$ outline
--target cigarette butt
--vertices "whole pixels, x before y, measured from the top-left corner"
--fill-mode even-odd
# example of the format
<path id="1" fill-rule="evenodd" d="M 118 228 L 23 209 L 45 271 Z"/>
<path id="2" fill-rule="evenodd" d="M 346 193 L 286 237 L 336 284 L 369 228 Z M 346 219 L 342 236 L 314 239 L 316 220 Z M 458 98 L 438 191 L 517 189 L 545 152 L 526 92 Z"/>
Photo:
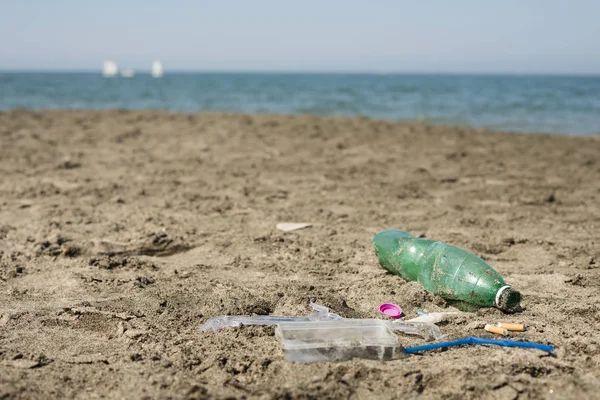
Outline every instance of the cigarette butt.
<path id="1" fill-rule="evenodd" d="M 505 329 L 509 331 L 523 331 L 525 330 L 525 326 L 523 324 L 511 323 L 498 323 L 494 326 Z"/>
<path id="2" fill-rule="evenodd" d="M 489 332 L 506 336 L 508 335 L 508 331 L 505 329 L 489 324 L 488 324 L 486 325 L 485 325 L 484 329 Z"/>

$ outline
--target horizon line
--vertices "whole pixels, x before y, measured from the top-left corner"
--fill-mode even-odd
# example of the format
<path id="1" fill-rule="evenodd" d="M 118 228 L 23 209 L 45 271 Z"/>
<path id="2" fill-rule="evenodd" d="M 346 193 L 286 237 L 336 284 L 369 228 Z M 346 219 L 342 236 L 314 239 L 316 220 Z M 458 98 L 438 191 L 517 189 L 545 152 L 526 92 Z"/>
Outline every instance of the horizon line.
<path id="1" fill-rule="evenodd" d="M 566 72 L 562 71 L 550 72 L 540 72 L 530 71 L 526 72 L 508 71 L 442 71 L 380 70 L 366 70 L 312 69 L 301 70 L 285 69 L 189 69 L 184 68 L 182 69 L 170 69 L 164 72 L 164 75 L 173 74 L 199 73 L 210 74 L 289 74 L 324 75 L 328 74 L 333 75 L 450 75 L 463 76 L 467 75 L 486 76 L 561 76 L 584 77 L 600 77 L 600 72 Z M 5 69 L 0 67 L 0 73 L 86 73 L 102 75 L 102 69 L 80 68 L 33 68 Z M 140 74 L 151 74 L 151 69 L 144 69 L 126 68 Z"/>

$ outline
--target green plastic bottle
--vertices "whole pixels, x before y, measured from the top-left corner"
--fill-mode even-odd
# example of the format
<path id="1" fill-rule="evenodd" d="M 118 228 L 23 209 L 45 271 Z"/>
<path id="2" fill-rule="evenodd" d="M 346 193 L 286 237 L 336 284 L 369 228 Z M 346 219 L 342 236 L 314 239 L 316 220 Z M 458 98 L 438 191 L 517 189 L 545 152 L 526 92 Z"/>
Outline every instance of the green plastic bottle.
<path id="1" fill-rule="evenodd" d="M 497 307 L 506 312 L 514 312 L 519 309 L 520 293 L 505 283 L 501 275 L 480 258 L 470 252 L 439 241 L 422 239 L 416 237 L 407 232 L 391 229 L 379 233 L 374 237 L 373 242 L 377 256 L 382 266 L 390 272 L 410 281 L 416 281 L 422 284 L 426 290 L 450 301 L 459 308 L 465 310 L 471 310 L 481 307 Z"/>

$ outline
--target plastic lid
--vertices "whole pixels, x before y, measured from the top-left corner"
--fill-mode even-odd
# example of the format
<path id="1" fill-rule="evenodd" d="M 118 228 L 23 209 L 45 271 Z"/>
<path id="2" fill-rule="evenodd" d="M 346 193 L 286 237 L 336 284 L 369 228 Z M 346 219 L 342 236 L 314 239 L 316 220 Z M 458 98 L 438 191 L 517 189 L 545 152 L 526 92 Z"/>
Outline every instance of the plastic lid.
<path id="1" fill-rule="evenodd" d="M 379 310 L 380 313 L 388 316 L 392 318 L 393 319 L 399 319 L 402 315 L 402 310 L 398 305 L 391 303 L 384 303 L 380 305 Z"/>

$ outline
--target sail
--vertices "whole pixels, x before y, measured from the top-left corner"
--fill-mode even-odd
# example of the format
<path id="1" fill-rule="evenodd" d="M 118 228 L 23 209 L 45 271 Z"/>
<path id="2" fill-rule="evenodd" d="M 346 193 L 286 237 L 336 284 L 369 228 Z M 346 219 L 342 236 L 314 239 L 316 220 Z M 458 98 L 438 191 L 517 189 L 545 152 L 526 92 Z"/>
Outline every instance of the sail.
<path id="1" fill-rule="evenodd" d="M 151 72 L 152 76 L 157 78 L 163 76 L 163 68 L 161 63 L 159 62 L 161 61 L 154 61 L 152 65 L 152 70 Z"/>
<path id="2" fill-rule="evenodd" d="M 117 64 L 113 61 L 105 61 L 103 65 L 103 76 L 108 77 L 112 77 L 116 75 L 117 75 L 118 71 Z"/>

